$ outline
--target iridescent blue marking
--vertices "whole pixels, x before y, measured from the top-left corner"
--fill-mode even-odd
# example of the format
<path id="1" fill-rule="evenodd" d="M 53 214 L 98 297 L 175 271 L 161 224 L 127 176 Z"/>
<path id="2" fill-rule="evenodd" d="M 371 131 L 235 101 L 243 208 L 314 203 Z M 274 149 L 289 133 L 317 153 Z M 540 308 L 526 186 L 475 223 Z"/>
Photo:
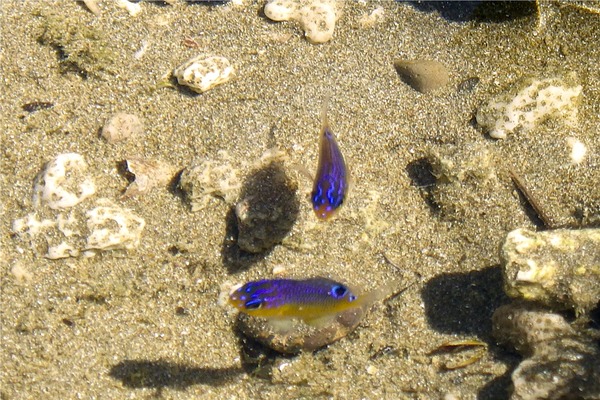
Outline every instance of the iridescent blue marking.
<path id="1" fill-rule="evenodd" d="M 344 159 L 335 138 L 328 125 L 325 118 L 320 145 L 320 153 L 316 177 L 313 189 L 312 197 L 313 208 L 318 218 L 323 219 L 327 219 L 332 216 L 335 212 L 344 202 L 348 188 L 348 173 Z"/>
<path id="2" fill-rule="evenodd" d="M 230 303 L 241 311 L 255 316 L 282 318 L 298 318 L 307 320 L 316 319 L 322 316 L 337 313 L 349 308 L 361 306 L 356 295 L 344 284 L 325 278 L 312 278 L 303 280 L 287 279 L 277 279 L 249 282 L 232 293 L 229 298 Z"/>

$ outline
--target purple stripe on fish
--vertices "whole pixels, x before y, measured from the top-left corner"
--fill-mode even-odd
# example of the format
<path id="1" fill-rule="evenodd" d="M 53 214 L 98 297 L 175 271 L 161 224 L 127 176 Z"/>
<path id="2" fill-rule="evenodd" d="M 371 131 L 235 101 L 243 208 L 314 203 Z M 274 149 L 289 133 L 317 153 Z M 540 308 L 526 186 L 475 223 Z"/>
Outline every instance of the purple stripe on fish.
<path id="1" fill-rule="evenodd" d="M 319 161 L 312 196 L 312 202 L 315 212 L 319 218 L 326 219 L 333 215 L 337 208 L 343 204 L 348 188 L 348 174 L 345 162 L 343 156 L 332 132 L 327 125 L 323 129 L 321 140 Z"/>
<path id="2" fill-rule="evenodd" d="M 353 302 L 356 298 L 345 285 L 326 278 L 311 278 L 313 279 L 299 280 L 284 279 L 264 280 L 250 282 L 235 291 L 231 297 L 236 297 L 244 303 L 245 308 L 250 310 L 260 308 L 277 308 L 291 303 L 300 304 L 308 304 L 339 300 L 348 294 L 348 300 Z"/>

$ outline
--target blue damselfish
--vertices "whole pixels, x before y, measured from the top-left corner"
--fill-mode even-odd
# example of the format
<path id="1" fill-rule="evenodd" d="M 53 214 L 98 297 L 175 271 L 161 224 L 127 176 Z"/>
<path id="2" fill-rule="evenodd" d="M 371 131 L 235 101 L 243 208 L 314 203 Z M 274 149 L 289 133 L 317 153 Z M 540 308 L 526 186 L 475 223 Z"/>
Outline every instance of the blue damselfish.
<path id="1" fill-rule="evenodd" d="M 299 319 L 309 323 L 313 321 L 336 315 L 348 309 L 362 307 L 367 303 L 371 303 L 374 299 L 372 295 L 358 296 L 347 286 L 331 279 L 320 277 L 301 280 L 287 279 L 277 279 L 253 281 L 245 284 L 231 293 L 228 302 L 242 312 L 253 316 L 276 319 Z"/>
<path id="2" fill-rule="evenodd" d="M 320 151 L 317 171 L 311 197 L 313 208 L 316 214 L 319 219 L 326 220 L 333 216 L 336 211 L 343 203 L 347 195 L 349 175 L 344 158 L 337 143 L 334 135 L 330 128 L 327 116 L 327 101 L 322 112 L 322 125 L 320 139 Z"/>

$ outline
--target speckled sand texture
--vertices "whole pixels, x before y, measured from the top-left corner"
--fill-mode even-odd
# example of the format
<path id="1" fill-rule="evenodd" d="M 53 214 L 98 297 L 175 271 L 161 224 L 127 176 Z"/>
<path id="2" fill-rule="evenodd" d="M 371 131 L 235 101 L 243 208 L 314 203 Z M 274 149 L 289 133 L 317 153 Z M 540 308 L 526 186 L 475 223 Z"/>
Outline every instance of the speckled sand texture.
<path id="1" fill-rule="evenodd" d="M 0 147 L 1 151 L 0 244 L 0 399 L 253 399 L 438 399 L 446 395 L 462 399 L 502 399 L 510 392 L 510 374 L 521 358 L 497 346 L 491 334 L 493 310 L 508 300 L 502 290 L 499 249 L 509 230 L 537 228 L 507 172 L 512 167 L 557 226 L 577 226 L 600 222 L 600 78 L 598 74 L 600 16 L 592 10 L 554 2 L 545 4 L 539 20 L 534 2 L 493 3 L 346 1 L 330 42 L 311 45 L 298 23 L 269 21 L 262 12 L 263 1 L 238 0 L 216 6 L 176 0 L 139 3 L 140 13 L 132 17 L 114 1 L 100 0 L 98 16 L 76 1 L 0 1 Z M 355 331 L 326 349 L 283 358 L 243 337 L 235 328 L 236 312 L 217 303 L 222 287 L 273 276 L 274 270 L 290 277 L 328 276 L 367 291 L 395 281 L 404 293 L 375 305 Z M 35 177 L 48 161 L 65 152 L 82 154 L 95 183 L 95 199 L 104 199 L 146 221 L 138 246 L 55 260 L 46 259 L 43 245 L 34 252 L 28 241 L 11 232 L 13 221 L 33 212 L 32 189 Z M 176 184 L 179 170 L 226 157 L 243 183 L 238 193 L 260 193 L 262 170 L 253 170 L 263 153 L 276 148 L 287 154 L 280 167 L 294 189 L 296 220 L 282 243 L 258 255 L 246 255 L 235 246 L 235 200 L 210 197 L 194 212 Z M 550 120 L 527 134 L 512 134 L 502 141 L 492 140 L 473 120 L 479 106 L 525 75 L 541 76 L 549 69 L 576 72 L 583 91 L 576 122 L 568 128 Z M 352 181 L 347 202 L 333 221 L 317 222 L 310 204 L 311 175 L 316 170 L 321 106 L 329 95 L 329 120 L 350 169 Z M 236 72 L 230 80 L 199 95 L 170 78 L 172 70 L 197 54 L 217 54 L 228 59 Z M 434 92 L 421 94 L 401 81 L 392 63 L 395 59 L 440 61 L 449 72 L 449 83 Z M 171 183 L 124 197 L 128 184 L 122 161 L 134 159 L 166 164 L 174 169 Z M 465 355 L 434 352 L 446 341 L 476 339 L 489 345 L 482 358 L 464 368 L 448 371 L 442 367 Z M 110 117 L 120 112 L 138 116 L 144 125 L 143 133 L 113 144 L 102 138 L 101 129 Z M 573 137 L 586 147 L 585 156 L 575 165 L 570 156 Z M 441 161 L 448 181 L 437 181 L 430 172 L 432 159 Z M 69 217 L 69 211 L 39 209 L 41 215 Z M 72 33 L 68 41 L 53 29 L 58 22 Z M 485 178 L 471 162 L 485 158 Z M 90 197 L 80 204 L 82 215 L 95 205 Z"/>

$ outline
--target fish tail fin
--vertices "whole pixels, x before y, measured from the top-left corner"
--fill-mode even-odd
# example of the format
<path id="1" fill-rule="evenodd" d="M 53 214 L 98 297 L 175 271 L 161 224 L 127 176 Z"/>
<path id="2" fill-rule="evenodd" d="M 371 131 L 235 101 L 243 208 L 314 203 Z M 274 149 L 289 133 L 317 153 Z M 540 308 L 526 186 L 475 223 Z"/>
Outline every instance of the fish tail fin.
<path id="1" fill-rule="evenodd" d="M 403 293 L 416 282 L 411 283 L 408 285 L 403 285 L 399 282 L 393 281 L 386 284 L 381 287 L 368 292 L 362 296 L 361 306 L 368 308 L 373 304 L 380 301 L 386 301 L 396 297 Z"/>

